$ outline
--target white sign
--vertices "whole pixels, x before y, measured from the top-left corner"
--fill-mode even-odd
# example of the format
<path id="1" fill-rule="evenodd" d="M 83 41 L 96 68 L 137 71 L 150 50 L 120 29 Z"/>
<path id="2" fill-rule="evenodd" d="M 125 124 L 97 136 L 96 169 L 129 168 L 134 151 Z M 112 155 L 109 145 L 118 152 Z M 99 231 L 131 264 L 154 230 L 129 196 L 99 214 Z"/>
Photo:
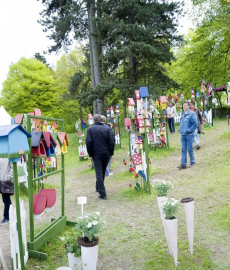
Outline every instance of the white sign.
<path id="1" fill-rule="evenodd" d="M 87 197 L 78 197 L 78 204 L 86 204 L 87 202 Z"/>

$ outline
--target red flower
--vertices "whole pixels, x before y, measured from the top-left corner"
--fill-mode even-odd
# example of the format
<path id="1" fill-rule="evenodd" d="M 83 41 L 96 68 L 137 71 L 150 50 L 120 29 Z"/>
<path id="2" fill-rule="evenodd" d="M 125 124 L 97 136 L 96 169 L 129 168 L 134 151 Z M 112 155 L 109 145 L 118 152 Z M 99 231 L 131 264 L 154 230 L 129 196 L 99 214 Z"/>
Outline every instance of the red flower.
<path id="1" fill-rule="evenodd" d="M 129 187 L 131 187 L 132 186 L 129 182 Z"/>

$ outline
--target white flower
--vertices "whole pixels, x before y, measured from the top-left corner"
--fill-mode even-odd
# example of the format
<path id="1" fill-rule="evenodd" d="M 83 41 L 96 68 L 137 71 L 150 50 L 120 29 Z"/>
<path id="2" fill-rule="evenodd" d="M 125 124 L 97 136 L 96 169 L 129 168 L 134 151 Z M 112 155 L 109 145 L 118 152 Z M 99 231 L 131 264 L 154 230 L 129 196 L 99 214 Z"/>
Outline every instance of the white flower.
<path id="1" fill-rule="evenodd" d="M 171 205 L 174 206 L 175 204 L 175 202 L 172 202 Z"/>
<path id="2" fill-rule="evenodd" d="M 83 219 L 82 215 L 80 218 L 79 216 L 79 219 Z"/>
<path id="3" fill-rule="evenodd" d="M 90 221 L 87 225 L 87 228 L 91 228 L 92 227 L 92 223 Z"/>
<path id="4" fill-rule="evenodd" d="M 98 223 L 97 219 L 96 221 L 95 219 L 92 223 L 94 224 L 92 225 L 97 225 Z"/>

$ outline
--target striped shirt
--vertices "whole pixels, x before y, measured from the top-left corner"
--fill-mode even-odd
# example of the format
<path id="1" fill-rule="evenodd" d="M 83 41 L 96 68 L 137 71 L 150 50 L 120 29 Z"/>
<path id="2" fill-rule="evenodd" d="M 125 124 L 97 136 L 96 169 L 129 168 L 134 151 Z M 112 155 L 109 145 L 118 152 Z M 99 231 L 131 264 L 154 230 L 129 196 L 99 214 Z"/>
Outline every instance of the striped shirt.
<path id="1" fill-rule="evenodd" d="M 8 158 L 0 158 L 0 181 L 13 181 L 13 167 L 12 163 L 10 163 Z"/>

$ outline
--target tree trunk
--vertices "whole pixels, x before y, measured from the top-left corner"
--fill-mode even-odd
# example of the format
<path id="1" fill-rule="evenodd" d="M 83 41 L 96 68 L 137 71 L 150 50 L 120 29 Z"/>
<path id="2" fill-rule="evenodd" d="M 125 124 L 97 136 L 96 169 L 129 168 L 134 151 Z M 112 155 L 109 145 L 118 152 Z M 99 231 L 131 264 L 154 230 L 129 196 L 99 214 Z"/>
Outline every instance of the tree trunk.
<path id="1" fill-rule="evenodd" d="M 95 0 L 90 0 L 92 1 L 88 1 L 88 13 L 89 31 L 90 51 L 90 55 L 91 75 L 92 85 L 93 89 L 101 82 L 100 65 L 99 60 L 99 56 L 98 52 L 100 51 L 98 47 L 100 45 L 97 41 L 97 36 L 95 17 Z M 94 102 L 94 114 L 103 114 L 103 102 L 104 101 L 99 98 L 97 98 Z"/>

